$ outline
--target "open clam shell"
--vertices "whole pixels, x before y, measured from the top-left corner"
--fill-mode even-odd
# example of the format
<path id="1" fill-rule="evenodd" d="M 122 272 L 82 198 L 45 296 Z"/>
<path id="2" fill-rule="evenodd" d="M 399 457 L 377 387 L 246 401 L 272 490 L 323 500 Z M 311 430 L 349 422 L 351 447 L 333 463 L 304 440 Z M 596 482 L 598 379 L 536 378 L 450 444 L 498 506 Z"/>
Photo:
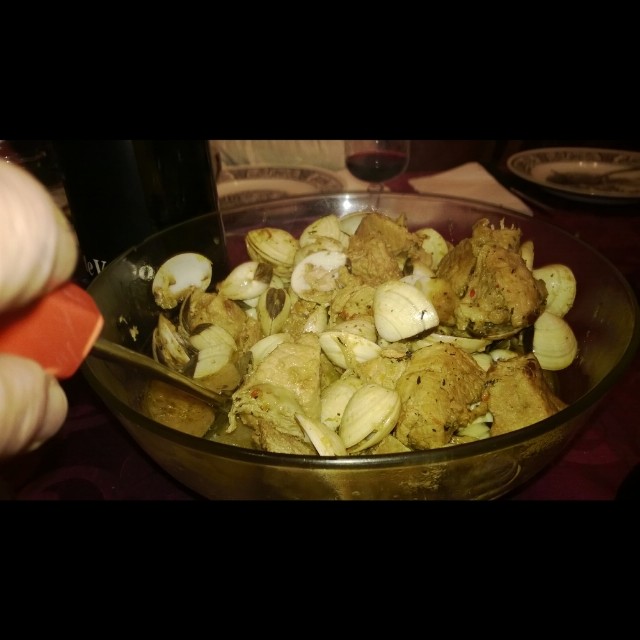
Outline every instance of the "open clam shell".
<path id="1" fill-rule="evenodd" d="M 372 383 L 368 383 L 356 390 L 344 409 L 344 414 L 338 432 L 347 449 L 352 453 L 360 451 L 370 447 L 379 442 L 394 429 L 401 411 L 401 400 L 399 394 L 394 390 Z"/>
<path id="2" fill-rule="evenodd" d="M 302 232 L 299 239 L 299 244 L 301 248 L 314 243 L 321 238 L 330 238 L 339 242 L 344 250 L 349 244 L 349 235 L 342 230 L 340 224 L 339 219 L 334 213 L 320 218 L 309 224 Z"/>
<path id="3" fill-rule="evenodd" d="M 175 325 L 164 315 L 160 313 L 152 338 L 152 354 L 155 360 L 163 364 L 176 371 L 181 371 L 190 361 L 196 350 L 190 347 L 189 343 Z"/>
<path id="4" fill-rule="evenodd" d="M 574 360 L 577 354 L 578 348 L 577 340 L 571 327 L 564 319 L 545 310 L 534 323 L 533 352 L 543 369 L 551 371 L 557 371 L 568 367 Z"/>
<path id="5" fill-rule="evenodd" d="M 319 335 L 319 341 L 321 349 L 332 363 L 343 369 L 353 368 L 356 364 L 366 362 L 378 356 L 382 350 L 379 345 L 367 339 L 360 335 L 343 331 L 325 331 Z"/>
<path id="6" fill-rule="evenodd" d="M 356 376 L 350 375 L 336 380 L 323 389 L 321 395 L 321 406 L 320 421 L 332 430 L 337 431 L 341 422 L 347 404 L 357 389 L 361 387 L 365 384 L 363 380 Z"/>
<path id="7" fill-rule="evenodd" d="M 162 264 L 156 273 L 152 285 L 152 291 L 156 304 L 163 309 L 171 309 L 177 306 L 185 297 L 191 291 L 195 288 L 206 290 L 212 280 L 212 262 L 206 257 L 197 253 L 180 253 L 170 258 Z"/>
<path id="8" fill-rule="evenodd" d="M 315 448 L 319 455 L 324 456 L 347 456 L 347 451 L 345 446 L 339 435 L 334 431 L 320 422 L 312 419 L 301 413 L 296 413 L 295 418 Z"/>
<path id="9" fill-rule="evenodd" d="M 443 236 L 436 230 L 432 228 L 421 228 L 414 233 L 421 239 L 421 246 L 426 252 L 432 256 L 432 268 L 436 270 L 443 257 L 448 253 L 449 247 Z"/>
<path id="10" fill-rule="evenodd" d="M 339 271 L 346 263 L 347 256 L 344 252 L 323 250 L 309 255 L 299 262 L 294 269 L 291 276 L 291 287 L 296 295 L 306 300 L 319 303 L 326 303 L 330 302 L 337 287 L 337 279 L 339 275 Z"/>
<path id="11" fill-rule="evenodd" d="M 232 300 L 239 300 L 243 301 L 257 298 L 268 289 L 272 280 L 273 273 L 273 269 L 272 265 L 266 263 L 255 261 L 246 261 L 235 267 L 223 281 L 218 286 L 218 291 L 226 297 Z"/>
<path id="12" fill-rule="evenodd" d="M 389 342 L 400 340 L 415 336 L 426 330 L 436 327 L 439 323 L 437 311 L 433 305 L 422 292 L 412 285 L 398 280 L 392 280 L 378 286 L 375 291 L 373 304 L 374 318 L 376 328 L 380 337 Z"/>
<path id="13" fill-rule="evenodd" d="M 257 307 L 257 315 L 262 331 L 265 336 L 281 332 L 291 310 L 291 298 L 287 290 L 283 288 L 268 287 L 259 297 Z"/>
<path id="14" fill-rule="evenodd" d="M 575 276 L 573 272 L 567 265 L 561 264 L 550 264 L 533 270 L 534 278 L 544 280 L 547 290 L 546 310 L 560 317 L 564 317 L 574 304 L 577 290 L 577 285 Z"/>
<path id="15" fill-rule="evenodd" d="M 271 227 L 264 227 L 248 231 L 245 238 L 247 252 L 252 261 L 265 263 L 273 266 L 273 273 L 288 281 L 291 274 L 295 254 L 299 248 L 299 242 L 292 234 L 283 229 Z"/>

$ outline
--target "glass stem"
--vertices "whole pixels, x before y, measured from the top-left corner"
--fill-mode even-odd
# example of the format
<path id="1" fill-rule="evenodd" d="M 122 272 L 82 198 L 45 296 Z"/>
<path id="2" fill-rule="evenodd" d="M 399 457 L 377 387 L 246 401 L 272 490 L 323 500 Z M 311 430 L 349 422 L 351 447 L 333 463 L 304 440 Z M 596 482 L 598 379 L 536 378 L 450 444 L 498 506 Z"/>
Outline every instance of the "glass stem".
<path id="1" fill-rule="evenodd" d="M 376 198 L 372 198 L 374 201 L 373 209 L 378 211 L 379 206 L 380 196 L 384 190 L 384 185 L 382 182 L 370 183 L 367 188 L 367 191 Z"/>

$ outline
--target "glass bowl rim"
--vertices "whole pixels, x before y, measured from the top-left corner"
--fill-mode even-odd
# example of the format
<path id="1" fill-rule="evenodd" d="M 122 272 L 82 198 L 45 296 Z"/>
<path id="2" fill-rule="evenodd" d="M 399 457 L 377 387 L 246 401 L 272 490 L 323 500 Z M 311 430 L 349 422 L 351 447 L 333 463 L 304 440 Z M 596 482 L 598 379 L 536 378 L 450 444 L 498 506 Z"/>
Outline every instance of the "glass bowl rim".
<path id="1" fill-rule="evenodd" d="M 563 235 L 582 245 L 608 265 L 628 298 L 633 311 L 633 328 L 623 355 L 609 372 L 592 388 L 567 407 L 547 418 L 531 425 L 503 434 L 472 442 L 426 450 L 394 453 L 328 457 L 311 455 L 285 454 L 252 449 L 210 440 L 182 432 L 157 422 L 138 412 L 104 387 L 90 367 L 91 355 L 82 364 L 80 370 L 91 387 L 103 400 L 112 411 L 155 435 L 190 449 L 228 459 L 280 467 L 326 469 L 344 469 L 355 468 L 368 469 L 431 465 L 496 453 L 535 440 L 587 412 L 592 412 L 604 397 L 624 374 L 640 347 L 640 306 L 631 285 L 615 265 L 596 249 L 579 238 L 541 218 L 534 218 L 514 209 L 484 201 L 469 198 L 430 193 L 410 193 L 384 192 L 378 195 L 383 200 L 433 200 L 471 205 L 498 214 L 502 213 L 529 221 L 536 219 L 534 224 L 553 227 L 553 232 Z M 223 210 L 220 214 L 223 219 L 260 207 L 266 210 L 278 209 L 306 202 L 339 198 L 346 199 L 372 195 L 368 192 L 348 191 L 343 192 L 303 195 L 257 203 L 245 204 Z M 109 263 L 87 288 L 90 293 L 92 285 L 98 278 L 106 278 L 111 266 L 142 245 L 167 232 L 193 224 L 194 218 L 163 230 L 146 238 L 139 244 L 128 249 Z M 201 219 L 219 214 L 213 212 L 197 216 Z"/>

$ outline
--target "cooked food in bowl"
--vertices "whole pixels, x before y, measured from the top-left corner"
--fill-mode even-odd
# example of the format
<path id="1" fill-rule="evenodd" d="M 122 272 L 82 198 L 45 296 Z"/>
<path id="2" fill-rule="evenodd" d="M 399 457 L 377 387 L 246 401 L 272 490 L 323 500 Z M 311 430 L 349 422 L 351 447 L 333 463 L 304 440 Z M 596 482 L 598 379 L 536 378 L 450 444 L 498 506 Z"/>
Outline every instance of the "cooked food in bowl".
<path id="1" fill-rule="evenodd" d="M 556 413 L 567 405 L 553 391 L 550 372 L 568 367 L 577 355 L 577 342 L 569 324 L 563 320 L 576 298 L 576 280 L 568 266 L 557 264 L 534 269 L 534 247 L 515 225 L 492 225 L 486 217 L 473 224 L 470 236 L 453 245 L 432 227 L 409 231 L 405 218 L 364 211 L 341 217 L 331 213 L 312 222 L 296 237 L 282 228 L 264 227 L 249 231 L 244 239 L 249 259 L 241 263 L 211 289 L 211 265 L 203 255 L 186 253 L 173 256 L 160 267 L 151 288 L 161 310 L 152 340 L 153 358 L 228 398 L 228 422 L 225 441 L 277 453 L 336 456 L 406 452 L 470 442 L 525 427 Z M 216 440 L 222 427 L 213 408 L 185 397 L 185 393 L 151 380 L 140 408 L 165 425 Z"/>
<path id="2" fill-rule="evenodd" d="M 554 225 L 499 207 L 464 199 L 381 193 L 374 211 L 369 193 L 297 197 L 238 208 L 224 213 L 229 265 L 221 264 L 219 249 L 210 243 L 212 218 L 206 215 L 157 234 L 108 265 L 89 287 L 105 318 L 104 337 L 169 362 L 165 344 L 155 333 L 161 328 L 189 340 L 187 372 L 194 374 L 198 354 L 211 338 L 215 346 L 200 362 L 202 379 L 221 374 L 215 382 L 229 397 L 229 411 L 218 411 L 126 367 L 89 357 L 82 368 L 89 382 L 143 449 L 175 478 L 206 497 L 234 499 L 488 499 L 508 493 L 555 460 L 628 365 L 638 346 L 638 312 L 636 298 L 622 275 L 594 249 Z M 270 286 L 288 277 L 276 259 L 265 290 L 244 299 L 230 299 L 233 270 L 252 262 L 270 263 L 251 255 L 267 229 L 284 229 L 299 242 L 303 233 L 334 214 L 351 242 L 356 235 L 357 212 L 382 225 L 384 240 L 395 232 L 410 239 L 411 262 L 386 259 L 375 242 L 338 259 L 339 249 L 324 248 L 339 272 L 313 288 L 325 301 L 305 300 L 308 278 L 295 279 L 293 269 L 287 286 Z M 192 290 L 172 307 L 165 308 L 154 297 L 154 277 L 169 259 L 182 254 L 199 254 L 211 261 L 210 285 Z M 374 292 L 381 286 L 380 314 L 403 303 L 420 311 L 410 335 L 403 337 L 404 323 L 375 321 Z M 227 314 L 226 335 L 204 310 L 207 300 Z M 507 266 L 496 280 L 510 291 L 497 294 L 488 274 L 493 263 Z M 322 411 L 323 390 L 332 388 L 335 379 L 336 405 Z M 259 412 L 270 413 L 271 399 L 287 420 L 263 421 Z M 373 406 L 380 407 L 373 425 L 358 418 Z M 390 387 L 400 396 L 400 413 L 393 429 L 385 433 L 398 410 Z M 431 257 L 431 266 L 421 260 L 413 236 Z M 511 292 L 515 280 L 528 282 L 525 293 Z M 295 383 L 310 378 L 321 382 L 295 390 Z M 348 412 L 337 403 L 360 396 Z M 373 357 L 360 363 L 363 351 L 357 344 L 368 346 Z M 288 307 L 281 289 L 289 295 L 290 306 L 283 321 L 278 312 Z M 394 275 L 381 284 L 375 279 L 377 272 Z M 455 304 L 446 304 L 449 286 L 454 290 Z M 316 327 L 318 331 L 302 331 L 304 319 Z M 422 375 L 422 371 L 447 371 L 445 376 Z M 315 252 L 302 248 L 300 264 Z M 355 276 L 372 280 L 348 287 Z M 299 358 L 295 349 L 304 349 L 314 357 Z M 485 309 L 480 304 L 485 295 L 495 301 Z M 457 375 L 449 373 L 451 360 L 458 362 Z M 494 370 L 491 387 L 485 386 L 490 367 Z M 340 423 L 350 415 L 346 437 Z M 175 419 L 184 429 L 166 426 Z M 413 289 L 432 303 L 429 308 Z M 309 313 L 319 307 L 333 312 Z M 286 373 L 297 362 L 297 374 Z M 438 422 L 434 432 L 424 425 Z"/>

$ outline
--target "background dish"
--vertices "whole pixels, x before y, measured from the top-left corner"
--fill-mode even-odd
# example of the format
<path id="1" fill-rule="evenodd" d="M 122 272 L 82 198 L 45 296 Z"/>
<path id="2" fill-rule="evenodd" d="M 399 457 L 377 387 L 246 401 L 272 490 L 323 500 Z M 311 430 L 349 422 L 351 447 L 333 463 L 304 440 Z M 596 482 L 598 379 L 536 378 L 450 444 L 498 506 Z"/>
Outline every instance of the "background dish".
<path id="1" fill-rule="evenodd" d="M 634 165 L 640 165 L 640 153 L 630 151 L 593 148 L 567 148 L 545 148 L 528 150 L 514 154 L 507 161 L 507 168 L 518 177 L 538 185 L 555 194 L 572 199 L 588 202 L 598 202 L 607 204 L 622 203 L 640 200 L 640 171 L 617 176 L 615 180 L 600 185 L 558 184 L 548 180 L 555 172 L 583 172 L 595 176 L 614 170 Z"/>
<path id="2" fill-rule="evenodd" d="M 261 166 L 235 166 L 222 169 L 217 185 L 220 207 L 223 209 L 293 196 L 323 193 L 342 192 L 345 187 L 342 181 L 333 173 L 313 167 Z"/>

